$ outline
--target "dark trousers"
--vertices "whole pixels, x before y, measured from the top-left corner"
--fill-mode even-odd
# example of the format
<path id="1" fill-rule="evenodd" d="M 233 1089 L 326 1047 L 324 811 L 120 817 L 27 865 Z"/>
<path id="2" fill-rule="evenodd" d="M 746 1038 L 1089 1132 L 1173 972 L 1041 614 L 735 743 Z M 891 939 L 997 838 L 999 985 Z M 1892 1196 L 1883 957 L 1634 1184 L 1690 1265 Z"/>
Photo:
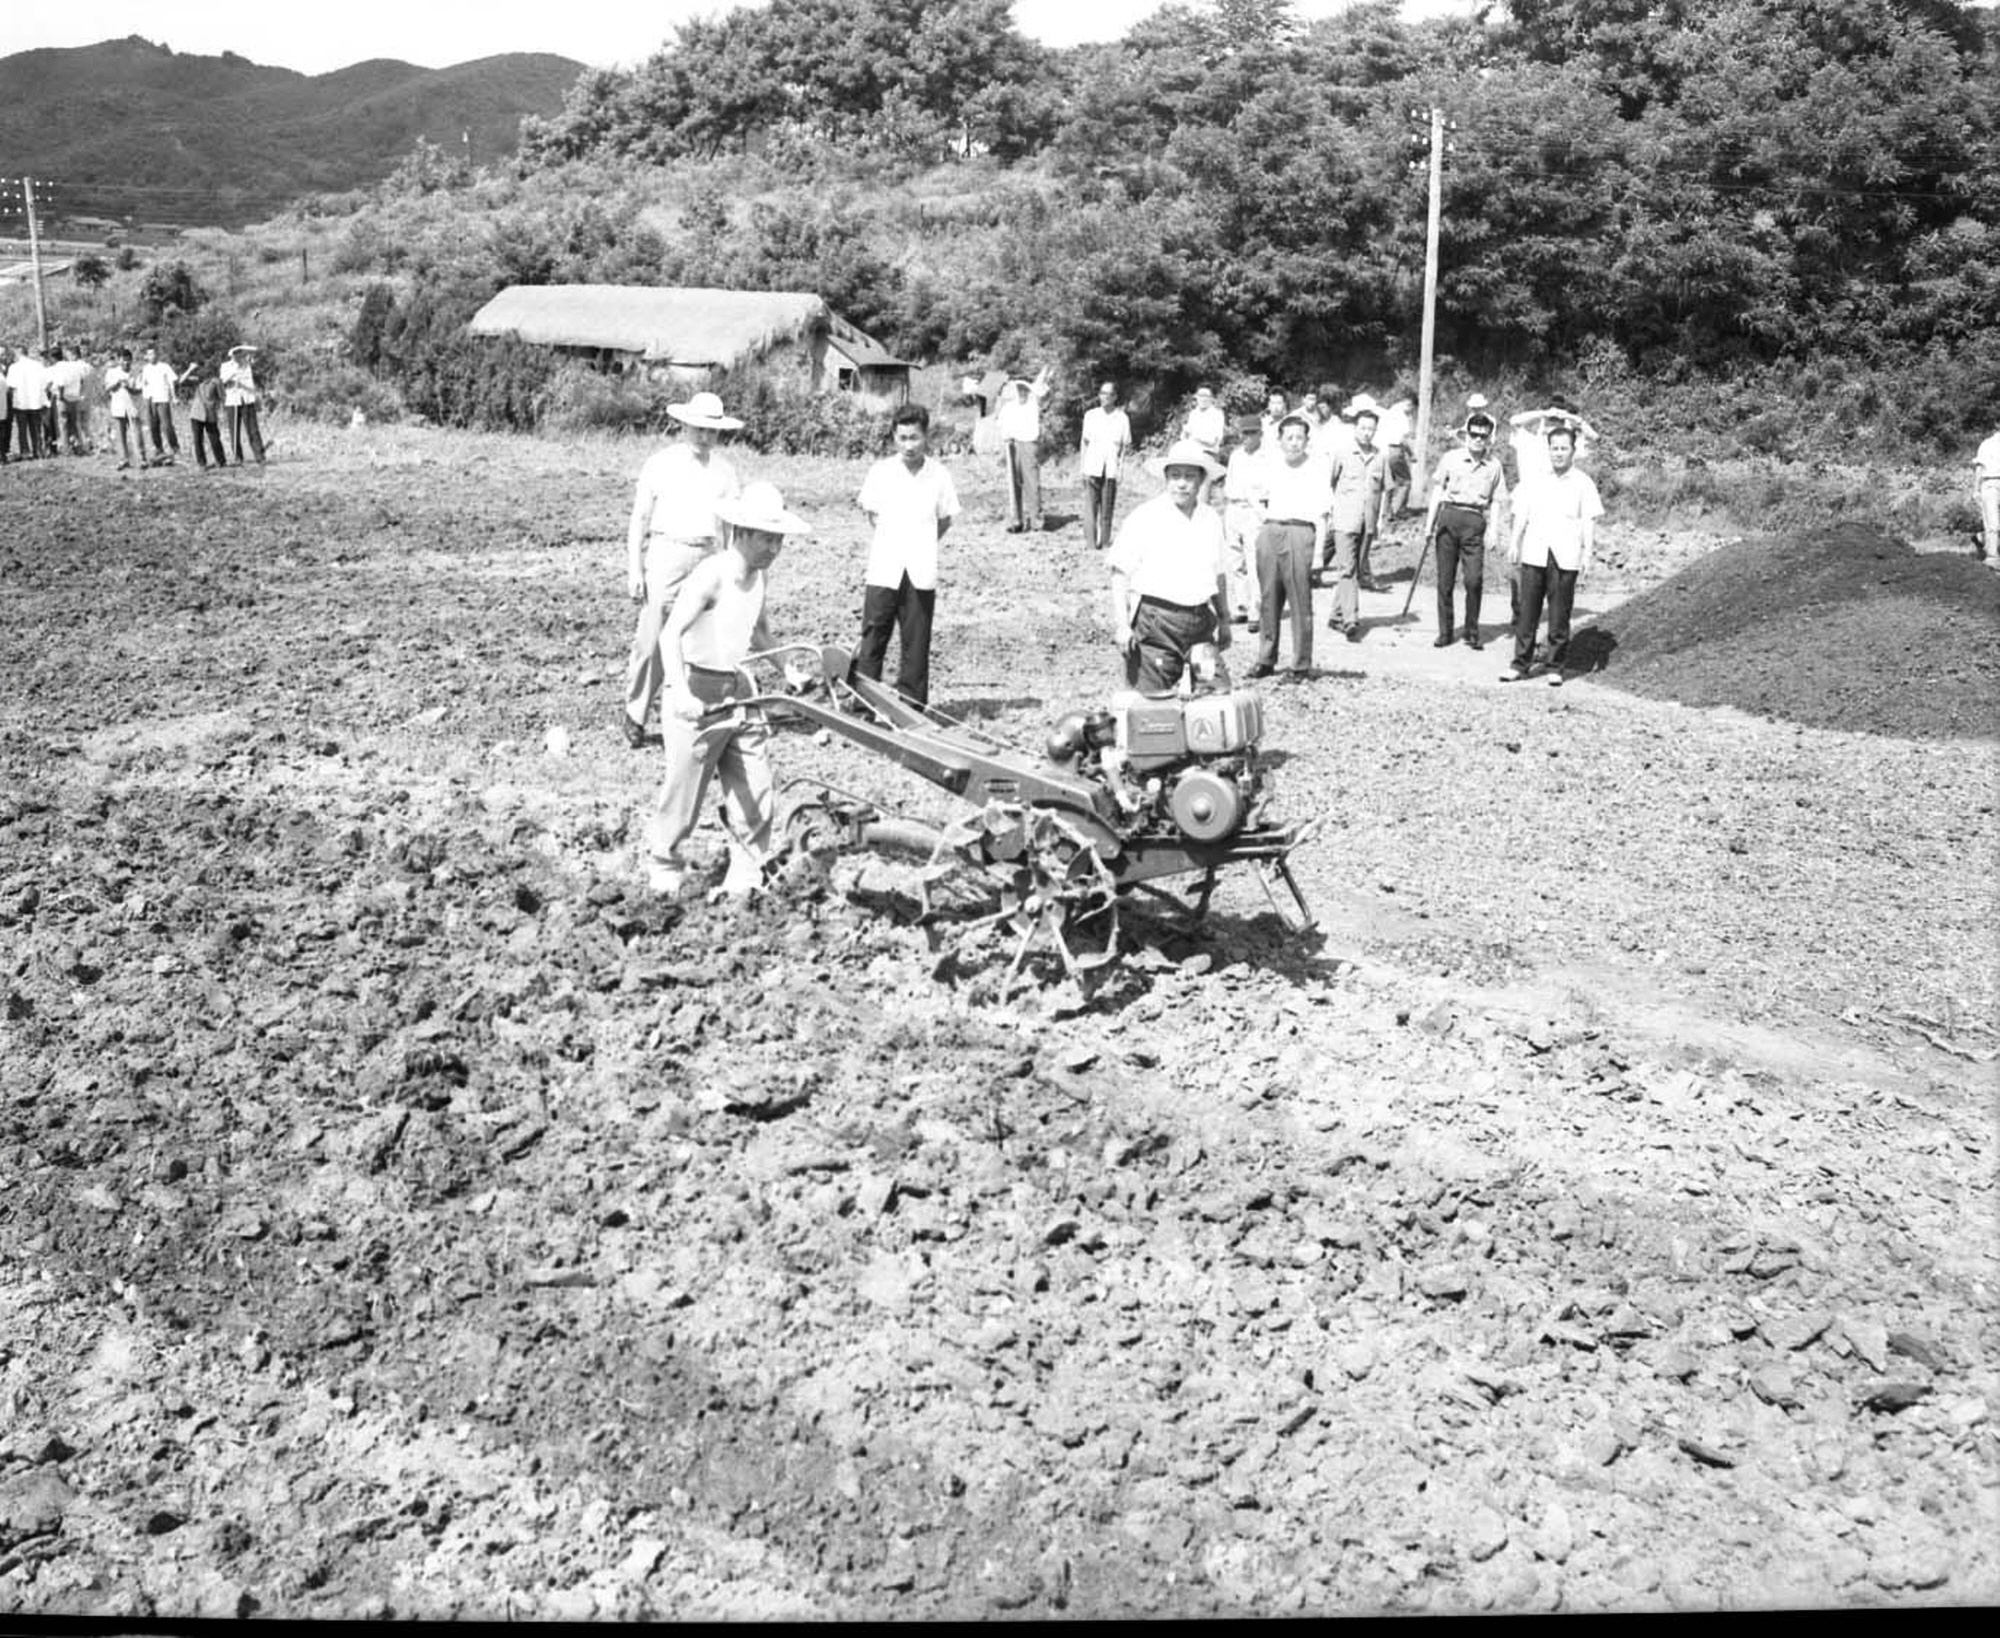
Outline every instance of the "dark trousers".
<path id="1" fill-rule="evenodd" d="M 146 405 L 148 424 L 156 460 L 164 455 L 169 448 L 177 455 L 180 449 L 171 404 L 149 400 Z"/>
<path id="2" fill-rule="evenodd" d="M 1214 641 L 1217 634 L 1215 610 L 1211 604 L 1186 606 L 1142 595 L 1132 619 L 1133 644 L 1124 657 L 1126 683 L 1144 695 L 1156 697 L 1172 694 L 1186 669 L 1189 652 L 1196 644 Z"/>
<path id="3" fill-rule="evenodd" d="M 1042 507 L 1039 480 L 1039 441 L 1023 440 L 1008 440 L 1006 450 L 1009 488 L 1010 528 L 1027 528 L 1030 518 L 1037 529 L 1042 525 Z"/>
<path id="4" fill-rule="evenodd" d="M 240 464 L 244 461 L 244 446 L 247 438 L 252 457 L 259 465 L 265 462 L 265 452 L 258 419 L 258 406 L 252 402 L 224 409 L 229 421 L 229 435 L 233 458 Z"/>
<path id="5" fill-rule="evenodd" d="M 81 401 L 63 400 L 60 406 L 60 414 L 63 432 L 67 448 L 74 454 L 85 454 L 81 423 L 82 407 Z"/>
<path id="6" fill-rule="evenodd" d="M 1312 524 L 1296 522 L 1266 522 L 1259 531 L 1256 544 L 1256 563 L 1260 594 L 1258 667 L 1276 669 L 1280 623 L 1289 609 L 1294 670 L 1310 671 L 1312 652 L 1311 576 L 1314 536 Z"/>
<path id="7" fill-rule="evenodd" d="M 226 467 L 228 463 L 224 457 L 221 431 L 213 420 L 191 417 L 191 433 L 198 464 L 204 468 L 209 465 L 209 456 L 204 444 L 213 452 L 214 464 L 218 467 Z"/>
<path id="8" fill-rule="evenodd" d="M 906 573 L 897 587 L 865 586 L 861 633 L 854 661 L 855 674 L 880 681 L 891 630 L 895 631 L 899 644 L 899 663 L 895 688 L 906 698 L 920 705 L 929 703 L 929 653 L 936 590 L 916 588 Z"/>
<path id="9" fill-rule="evenodd" d="M 12 413 L 18 458 L 39 458 L 46 454 L 44 436 L 45 421 L 43 410 L 16 410 Z"/>
<path id="10" fill-rule="evenodd" d="M 13 434 L 12 425 L 11 400 L 9 396 L 0 392 L 0 461 L 8 458 L 11 447 Z"/>
<path id="11" fill-rule="evenodd" d="M 1522 563 L 1518 568 L 1518 609 L 1514 631 L 1514 668 L 1524 672 L 1530 669 L 1536 644 L 1536 635 L 1546 599 L 1548 621 L 1549 664 L 1559 671 L 1566 664 L 1575 589 L 1580 571 L 1562 569 L 1551 561 L 1547 566 Z"/>
<path id="12" fill-rule="evenodd" d="M 117 429 L 121 467 L 130 465 L 135 456 L 142 465 L 145 459 L 143 431 L 132 416 L 112 416 L 112 424 Z"/>
<path id="13" fill-rule="evenodd" d="M 1439 509 L 1436 537 L 1436 595 L 1438 634 L 1444 638 L 1455 634 L 1454 601 L 1456 583 L 1462 572 L 1465 590 L 1465 626 L 1469 635 L 1477 635 L 1483 588 L 1486 515 L 1473 509 L 1446 504 Z"/>
<path id="14" fill-rule="evenodd" d="M 1112 543 L 1113 521 L 1119 480 L 1115 477 L 1085 476 L 1084 481 L 1084 518 L 1087 543 L 1096 548 L 1107 548 Z"/>

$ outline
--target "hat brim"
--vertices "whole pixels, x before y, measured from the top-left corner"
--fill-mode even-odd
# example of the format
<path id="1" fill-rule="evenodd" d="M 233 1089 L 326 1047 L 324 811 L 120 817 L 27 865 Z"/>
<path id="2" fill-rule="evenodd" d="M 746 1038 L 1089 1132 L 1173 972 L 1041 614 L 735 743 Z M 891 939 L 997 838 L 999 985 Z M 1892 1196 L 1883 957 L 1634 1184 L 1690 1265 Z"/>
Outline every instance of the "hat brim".
<path id="1" fill-rule="evenodd" d="M 742 420 L 726 415 L 713 417 L 701 414 L 684 405 L 669 405 L 666 412 L 671 418 L 684 425 L 722 431 L 741 430 L 744 425 Z"/>
<path id="2" fill-rule="evenodd" d="M 782 510 L 774 514 L 757 514 L 735 511 L 725 504 L 717 508 L 717 518 L 733 526 L 789 536 L 814 532 L 811 523 L 788 510 Z"/>
<path id="3" fill-rule="evenodd" d="M 1184 467 L 1203 471 L 1206 477 L 1215 478 L 1223 476 L 1226 469 L 1219 463 L 1205 457 L 1197 460 L 1184 455 L 1170 457 L 1164 456 L 1147 460 L 1146 468 L 1153 476 L 1164 479 L 1171 470 Z"/>

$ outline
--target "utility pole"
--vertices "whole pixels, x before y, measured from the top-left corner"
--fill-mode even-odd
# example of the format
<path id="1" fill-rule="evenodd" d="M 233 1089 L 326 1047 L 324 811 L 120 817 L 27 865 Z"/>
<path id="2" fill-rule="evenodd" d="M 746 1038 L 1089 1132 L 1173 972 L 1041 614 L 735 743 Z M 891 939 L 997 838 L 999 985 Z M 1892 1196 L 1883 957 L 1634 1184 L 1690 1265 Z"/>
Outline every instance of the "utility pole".
<path id="1" fill-rule="evenodd" d="M 1418 403 L 1412 455 L 1411 495 L 1422 493 L 1427 467 L 1433 385 L 1435 338 L 1435 313 L 1440 241 L 1442 176 L 1445 122 L 1442 108 L 1432 107 L 1429 111 L 1428 209 Z"/>
<path id="2" fill-rule="evenodd" d="M 49 342 L 42 277 L 37 220 L 35 212 L 33 178 L 24 176 L 20 180 L 29 244 L 37 323 L 37 345 L 45 353 Z"/>

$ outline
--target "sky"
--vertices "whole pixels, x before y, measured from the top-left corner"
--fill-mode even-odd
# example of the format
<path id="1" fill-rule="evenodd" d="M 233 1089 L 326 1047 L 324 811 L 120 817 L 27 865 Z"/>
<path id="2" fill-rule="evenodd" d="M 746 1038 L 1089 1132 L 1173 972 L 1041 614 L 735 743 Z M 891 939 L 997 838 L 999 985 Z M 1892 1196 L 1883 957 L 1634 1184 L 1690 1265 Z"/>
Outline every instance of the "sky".
<path id="1" fill-rule="evenodd" d="M 0 56 L 38 48 L 88 45 L 136 34 L 181 53 L 214 56 L 228 49 L 257 63 L 319 74 L 372 58 L 392 58 L 434 69 L 505 52 L 552 52 L 598 66 L 630 66 L 663 45 L 675 23 L 735 8 L 728 0 L 480 0 L 464 7 L 412 4 L 410 0 L 334 0 L 334 4 L 288 4 L 283 0 L 199 0 L 184 6 L 141 0 L 59 0 L 7 6 L 0 28 Z M 1015 19 L 1024 33 L 1054 46 L 1117 38 L 1159 6 L 1161 0 L 1015 0 Z M 1404 0 L 1410 16 L 1471 10 L 1475 0 Z M 1296 14 L 1309 19 L 1338 12 L 1349 0 L 1294 0 Z"/>

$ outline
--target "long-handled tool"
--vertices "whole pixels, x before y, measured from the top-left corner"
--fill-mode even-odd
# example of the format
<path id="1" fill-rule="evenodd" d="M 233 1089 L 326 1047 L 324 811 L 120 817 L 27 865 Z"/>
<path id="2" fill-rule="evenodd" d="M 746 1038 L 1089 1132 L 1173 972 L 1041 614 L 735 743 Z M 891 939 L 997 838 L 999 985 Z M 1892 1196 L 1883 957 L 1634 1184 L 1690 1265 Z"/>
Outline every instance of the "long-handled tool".
<path id="1" fill-rule="evenodd" d="M 1408 618 L 1424 565 L 1429 554 L 1436 534 L 1436 522 L 1434 516 L 1425 533 L 1417 562 L 1413 571 L 1411 583 L 1404 607 L 1399 619 Z"/>

